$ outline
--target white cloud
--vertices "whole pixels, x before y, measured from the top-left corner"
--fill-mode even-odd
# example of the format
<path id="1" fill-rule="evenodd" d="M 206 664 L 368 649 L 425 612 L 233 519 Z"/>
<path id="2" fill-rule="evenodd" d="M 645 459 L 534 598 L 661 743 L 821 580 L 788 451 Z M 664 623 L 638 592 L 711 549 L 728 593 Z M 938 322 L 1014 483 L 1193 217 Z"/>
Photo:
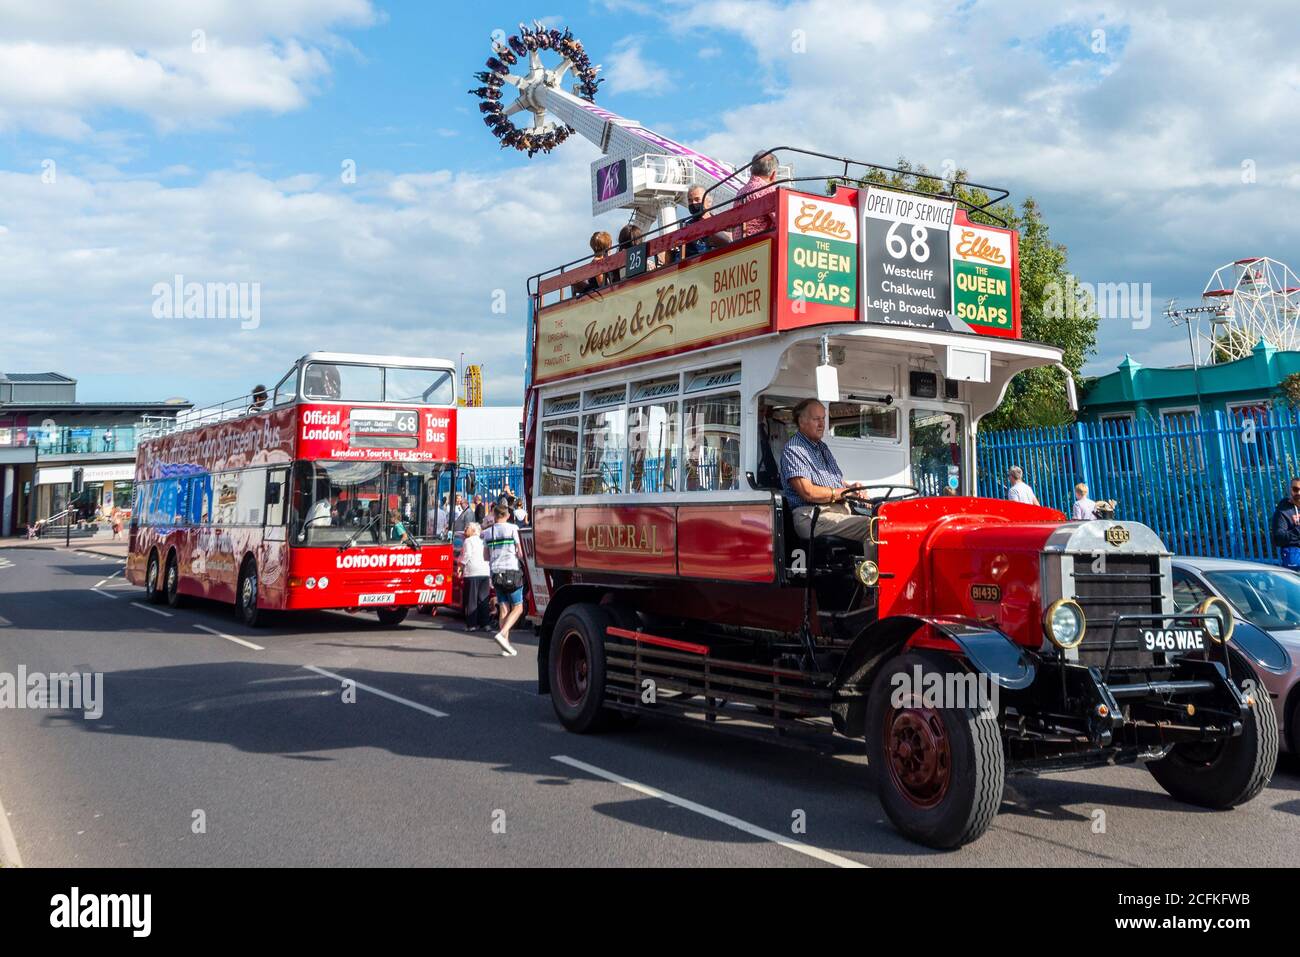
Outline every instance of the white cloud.
<path id="1" fill-rule="evenodd" d="M 490 402 L 517 401 L 521 394 L 527 275 L 558 264 L 558 249 L 580 254 L 586 225 L 577 213 L 589 205 L 586 151 L 578 149 L 496 175 L 448 171 L 365 176 L 353 187 L 304 175 L 274 181 L 250 172 L 217 172 L 190 186 L 140 179 L 92 181 L 62 170 L 53 185 L 36 175 L 0 172 L 0 194 L 6 197 L 0 236 L 0 314 L 5 316 L 7 354 L 21 357 L 24 367 L 120 377 L 134 390 L 212 401 L 246 389 L 254 379 L 270 379 L 294 358 L 313 349 L 470 357 L 490 368 Z M 247 282 L 260 284 L 261 325 L 244 331 L 234 320 L 163 320 L 152 317 L 152 288 L 179 275 L 196 282 Z M 491 311 L 496 289 L 505 290 L 506 315 Z"/>
<path id="2" fill-rule="evenodd" d="M 1070 246 L 1072 271 L 1090 281 L 1150 282 L 1159 308 L 1168 297 L 1196 297 L 1214 266 L 1249 253 L 1299 259 L 1294 250 L 1300 235 L 1291 215 L 1300 169 L 1293 132 L 1300 117 L 1300 72 L 1293 55 L 1297 34 L 1290 6 L 1280 1 L 1236 8 L 1201 0 L 1169 8 L 1140 3 L 970 3 L 955 8 L 938 0 L 919 0 L 900 10 L 893 2 L 810 0 L 790 4 L 724 0 L 709 4 L 677 4 L 666 19 L 681 34 L 733 35 L 750 48 L 769 98 L 723 113 L 714 132 L 693 146 L 730 161 L 766 145 L 787 143 L 891 165 L 899 155 L 940 170 L 947 160 L 968 170 L 973 180 L 1007 186 L 1017 201 L 1033 194 L 1044 208 L 1054 239 Z M 1140 355 L 1176 335 L 1157 314 L 1150 329 L 1104 327 L 1094 369 L 1112 369 L 1126 350 Z M 1106 29 L 1107 53 L 1094 57 L 1088 45 L 1094 28 Z M 1258 182 L 1242 183 L 1242 161 L 1254 159 Z M 817 173 L 816 162 L 796 159 L 797 173 Z M 805 52 L 796 52 L 795 31 L 802 31 Z"/>
<path id="3" fill-rule="evenodd" d="M 372 24 L 377 18 L 368 0 L 292 0 L 272 5 L 240 0 L 212 0 L 183 4 L 129 0 L 108 5 L 88 5 L 59 0 L 38 4 L 0 0 L 0 19 L 6 26 L 0 45 L 0 129 L 26 129 L 75 141 L 91 136 L 95 112 L 114 108 L 148 116 L 164 128 L 207 123 L 253 109 L 278 113 L 301 108 L 330 70 L 325 52 L 346 46 L 331 30 Z"/>
<path id="4" fill-rule="evenodd" d="M 646 59 L 642 51 L 642 41 L 632 38 L 625 38 L 616 44 L 608 58 L 609 62 L 604 68 L 603 73 L 607 80 L 607 89 L 609 94 L 643 93 L 654 95 L 663 95 L 672 91 L 672 73 Z"/>

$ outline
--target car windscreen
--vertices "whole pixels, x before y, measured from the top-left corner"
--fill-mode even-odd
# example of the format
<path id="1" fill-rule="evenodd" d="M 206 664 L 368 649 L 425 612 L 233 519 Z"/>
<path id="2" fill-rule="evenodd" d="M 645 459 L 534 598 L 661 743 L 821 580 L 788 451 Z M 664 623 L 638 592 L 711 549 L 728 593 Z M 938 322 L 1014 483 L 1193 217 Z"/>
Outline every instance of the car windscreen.
<path id="1" fill-rule="evenodd" d="M 1300 627 L 1300 577 L 1288 572 L 1270 569 L 1211 570 L 1205 573 L 1211 585 L 1239 611 L 1243 617 L 1260 627 L 1270 630 L 1287 630 Z"/>

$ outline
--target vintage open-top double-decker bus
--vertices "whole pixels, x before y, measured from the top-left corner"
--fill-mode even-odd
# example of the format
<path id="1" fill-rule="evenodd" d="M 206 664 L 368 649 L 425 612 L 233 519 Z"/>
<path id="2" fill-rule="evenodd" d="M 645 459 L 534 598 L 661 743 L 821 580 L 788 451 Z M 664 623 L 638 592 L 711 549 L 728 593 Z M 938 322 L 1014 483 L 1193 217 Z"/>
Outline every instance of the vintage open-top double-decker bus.
<path id="1" fill-rule="evenodd" d="M 1172 602 L 1170 556 L 1154 532 L 1131 521 L 1071 522 L 1054 509 L 975 496 L 975 431 L 1022 369 L 1061 365 L 1061 349 L 1021 338 L 1016 232 L 978 223 L 960 200 L 889 189 L 839 187 L 829 196 L 779 185 L 739 205 L 719 204 L 710 218 L 659 231 L 641 245 L 533 278 L 525 475 L 534 523 L 524 545 L 540 634 L 539 685 L 568 729 L 585 732 L 647 712 L 745 734 L 774 729 L 787 739 L 864 738 L 883 806 L 899 830 L 934 847 L 956 846 L 983 833 L 999 807 L 1006 773 L 1141 761 L 1174 798 L 1227 808 L 1255 797 L 1272 775 L 1278 744 L 1276 717 L 1256 679 L 1259 670 L 1286 666 L 1286 651 L 1215 603 L 1179 617 Z M 849 482 L 866 486 L 854 507 L 872 520 L 869 542 L 798 533 L 782 489 L 780 463 L 799 399 L 824 399 L 827 443 Z M 685 243 L 729 231 L 734 240 L 692 257 Z"/>

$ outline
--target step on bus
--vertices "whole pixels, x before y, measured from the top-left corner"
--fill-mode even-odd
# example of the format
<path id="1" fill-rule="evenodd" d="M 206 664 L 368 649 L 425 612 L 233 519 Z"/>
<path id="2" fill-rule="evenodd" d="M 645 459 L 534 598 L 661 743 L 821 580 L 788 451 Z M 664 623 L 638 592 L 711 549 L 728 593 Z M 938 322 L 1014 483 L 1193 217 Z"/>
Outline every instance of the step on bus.
<path id="1" fill-rule="evenodd" d="M 807 193 L 786 183 L 739 206 L 715 205 L 711 219 L 662 230 L 638 247 L 533 276 L 526 421 L 526 485 L 534 523 L 524 542 L 539 634 L 538 681 L 563 726 L 576 733 L 623 726 L 640 715 L 687 721 L 715 730 L 824 745 L 835 735 L 863 743 L 881 802 L 893 824 L 914 840 L 936 847 L 955 847 L 984 833 L 1000 806 L 1005 775 L 1139 762 L 1174 799 L 1225 808 L 1254 799 L 1271 779 L 1279 727 L 1257 679 L 1261 670 L 1285 668 L 1286 651 L 1215 600 L 1182 615 L 1173 605 L 1170 554 L 1151 529 L 1126 521 L 1071 521 L 1054 509 L 975 495 L 975 430 L 1023 369 L 1062 367 L 1062 349 L 1021 338 L 1017 234 L 950 196 L 868 186 Z M 867 542 L 817 531 L 821 502 L 801 535 L 779 473 L 784 446 L 796 432 L 795 406 L 812 397 L 824 403 L 826 444 L 844 473 L 850 509 L 870 522 Z M 691 257 L 687 243 L 729 231 L 734 241 Z M 626 270 L 632 254 L 658 268 Z"/>
<path id="2" fill-rule="evenodd" d="M 336 609 L 375 611 L 381 624 L 398 625 L 414 606 L 446 603 L 452 576 L 451 524 L 444 504 L 457 485 L 455 365 L 442 359 L 318 352 L 298 359 L 275 385 L 221 405 L 147 423 L 137 450 L 135 500 L 129 532 L 127 580 L 144 588 L 147 601 L 177 606 L 189 595 L 233 604 L 244 623 L 257 626 L 269 611 Z"/>

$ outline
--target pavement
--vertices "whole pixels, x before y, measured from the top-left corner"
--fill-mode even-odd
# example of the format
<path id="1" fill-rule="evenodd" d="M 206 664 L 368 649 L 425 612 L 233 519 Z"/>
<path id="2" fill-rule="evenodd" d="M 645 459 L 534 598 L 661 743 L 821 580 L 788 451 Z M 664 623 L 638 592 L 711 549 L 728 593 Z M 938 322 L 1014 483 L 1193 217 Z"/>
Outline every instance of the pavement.
<path id="1" fill-rule="evenodd" d="M 935 852 L 907 842 L 890 827 L 871 789 L 860 742 L 846 741 L 830 756 L 646 718 L 630 729 L 601 735 L 570 735 L 556 722 L 548 699 L 535 694 L 536 658 L 532 633 L 517 634 L 518 658 L 503 658 L 488 637 L 464 634 L 457 619 L 417 617 L 387 629 L 369 615 L 314 613 L 282 618 L 265 629 L 246 629 L 227 606 L 193 601 L 178 609 L 143 604 L 140 590 L 122 581 L 123 555 L 80 546 L 71 550 L 21 547 L 0 549 L 0 673 L 102 673 L 102 716 L 94 720 L 75 710 L 0 709 L 0 802 L 11 839 L 0 825 L 0 852 L 29 866 L 343 866 L 374 865 L 760 867 L 809 866 L 1292 866 L 1300 857 L 1300 767 L 1289 756 L 1259 799 L 1231 812 L 1210 812 L 1174 803 L 1141 768 L 1111 768 L 1011 781 L 993 828 L 977 842 L 954 852 Z"/>

